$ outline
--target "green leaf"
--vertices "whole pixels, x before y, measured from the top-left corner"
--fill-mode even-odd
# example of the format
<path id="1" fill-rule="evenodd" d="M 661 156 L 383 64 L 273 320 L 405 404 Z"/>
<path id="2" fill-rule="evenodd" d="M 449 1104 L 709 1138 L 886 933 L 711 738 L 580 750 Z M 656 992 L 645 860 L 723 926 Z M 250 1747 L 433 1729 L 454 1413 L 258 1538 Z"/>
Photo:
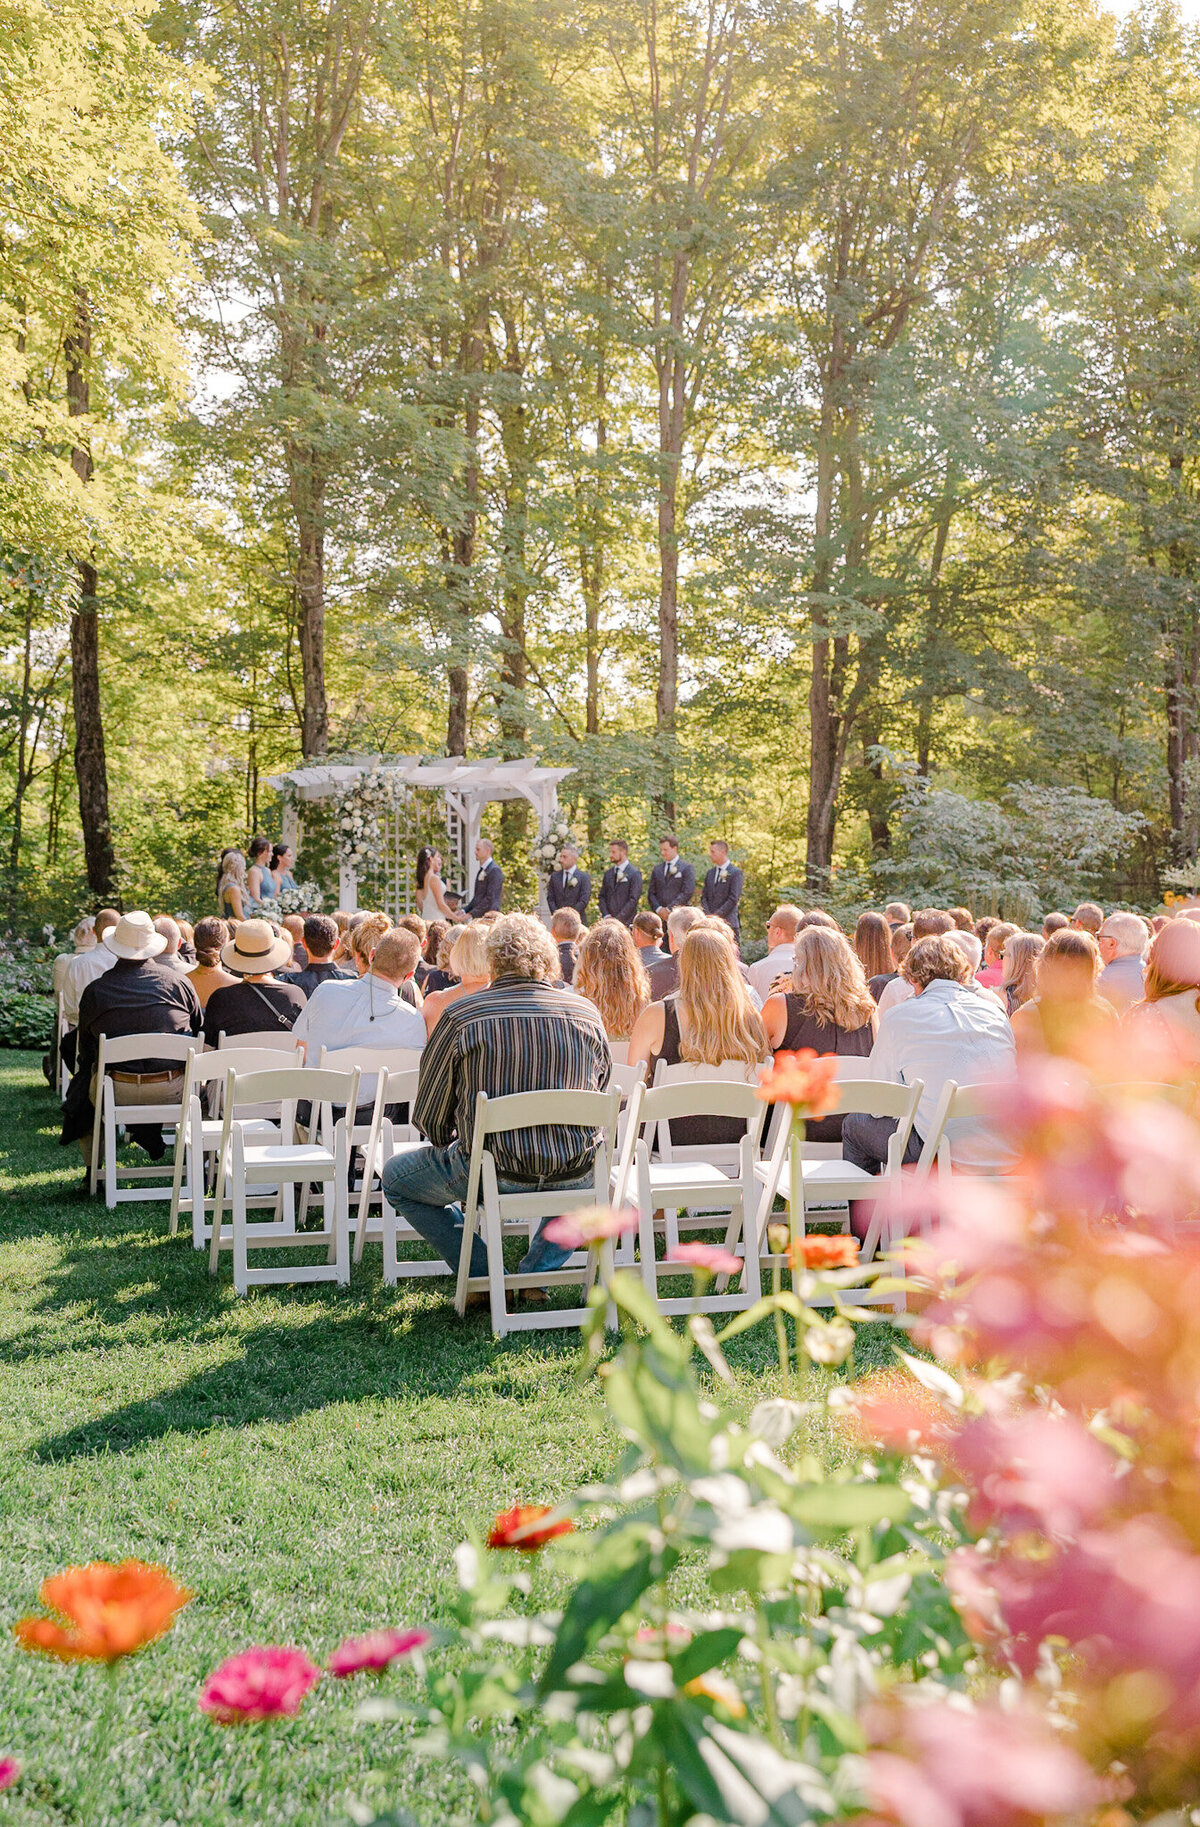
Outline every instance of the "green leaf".
<path id="1" fill-rule="evenodd" d="M 592 1573 L 578 1584 L 566 1607 L 552 1652 L 538 1688 L 542 1696 L 564 1686 L 567 1671 L 584 1656 L 617 1621 L 626 1614 L 651 1584 L 669 1574 L 679 1559 L 676 1550 L 653 1548 L 644 1525 L 634 1530 L 623 1530 L 610 1536 L 597 1550 Z"/>
<path id="2" fill-rule="evenodd" d="M 723 1627 L 698 1634 L 673 1660 L 672 1665 L 676 1684 L 681 1687 L 735 1654 L 745 1633 L 737 1627 Z"/>
<path id="3" fill-rule="evenodd" d="M 898 1486 L 886 1483 L 840 1484 L 828 1483 L 798 1491 L 787 1506 L 795 1519 L 812 1528 L 838 1531 L 868 1526 L 881 1521 L 902 1521 L 911 1511 L 911 1500 Z"/>

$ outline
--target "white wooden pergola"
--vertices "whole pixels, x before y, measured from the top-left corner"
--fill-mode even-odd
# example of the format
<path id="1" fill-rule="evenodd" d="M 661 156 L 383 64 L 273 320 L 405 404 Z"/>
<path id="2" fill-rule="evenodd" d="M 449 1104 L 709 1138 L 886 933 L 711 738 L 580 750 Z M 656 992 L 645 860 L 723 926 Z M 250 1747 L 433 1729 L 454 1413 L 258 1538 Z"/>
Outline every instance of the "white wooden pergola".
<path id="1" fill-rule="evenodd" d="M 402 783 L 406 790 L 441 795 L 452 854 L 446 858 L 446 886 L 467 894 L 473 879 L 475 846 L 481 835 L 485 808 L 493 802 L 523 800 L 533 808 L 541 831 L 552 822 L 558 807 L 558 784 L 574 769 L 546 767 L 529 760 L 467 760 L 461 757 L 384 756 L 355 754 L 340 762 L 310 764 L 270 779 L 268 784 L 284 795 L 282 839 L 298 850 L 302 839 L 303 804 L 336 797 L 366 774 L 377 771 Z M 393 914 L 412 910 L 414 858 L 401 853 L 401 833 L 395 828 L 390 836 Z M 343 866 L 339 870 L 339 906 L 349 912 L 357 909 L 358 887 L 356 872 Z M 541 894 L 543 915 L 546 911 L 543 887 Z"/>

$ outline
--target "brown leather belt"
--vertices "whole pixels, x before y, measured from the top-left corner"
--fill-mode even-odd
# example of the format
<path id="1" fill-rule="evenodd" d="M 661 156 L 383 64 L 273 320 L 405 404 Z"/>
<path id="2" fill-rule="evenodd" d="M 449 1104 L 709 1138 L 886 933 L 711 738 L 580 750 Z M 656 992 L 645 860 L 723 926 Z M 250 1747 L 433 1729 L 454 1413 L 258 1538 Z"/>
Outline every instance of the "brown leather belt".
<path id="1" fill-rule="evenodd" d="M 155 1073 L 133 1073 L 114 1070 L 111 1074 L 113 1079 L 120 1082 L 141 1084 L 150 1083 L 166 1082 L 183 1076 L 182 1071 L 162 1071 Z"/>

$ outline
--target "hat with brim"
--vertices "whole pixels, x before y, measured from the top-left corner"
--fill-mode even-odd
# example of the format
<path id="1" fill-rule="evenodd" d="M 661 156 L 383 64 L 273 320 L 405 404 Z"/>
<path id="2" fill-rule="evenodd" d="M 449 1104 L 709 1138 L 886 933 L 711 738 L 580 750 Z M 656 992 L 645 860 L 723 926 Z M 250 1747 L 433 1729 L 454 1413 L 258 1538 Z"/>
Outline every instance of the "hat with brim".
<path id="1" fill-rule="evenodd" d="M 266 974 L 290 962 L 292 958 L 292 945 L 288 939 L 276 937 L 266 920 L 252 919 L 239 923 L 233 939 L 222 948 L 220 955 L 222 966 L 237 975 L 252 976 Z"/>
<path id="2" fill-rule="evenodd" d="M 157 956 L 167 948 L 168 940 L 156 931 L 149 915 L 145 912 L 135 911 L 122 916 L 116 925 L 104 934 L 101 943 L 119 958 L 130 961 L 146 961 Z"/>

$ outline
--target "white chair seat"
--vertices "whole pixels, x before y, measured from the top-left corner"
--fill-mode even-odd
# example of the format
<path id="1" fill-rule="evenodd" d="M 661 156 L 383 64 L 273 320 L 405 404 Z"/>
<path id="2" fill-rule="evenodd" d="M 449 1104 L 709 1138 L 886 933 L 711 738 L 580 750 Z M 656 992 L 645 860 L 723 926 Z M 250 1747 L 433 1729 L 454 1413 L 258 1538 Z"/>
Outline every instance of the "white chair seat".
<path id="1" fill-rule="evenodd" d="M 241 1118 L 237 1120 L 244 1135 L 251 1136 L 279 1135 L 279 1123 L 267 1118 Z M 198 1134 L 205 1143 L 219 1144 L 223 1131 L 223 1121 L 219 1118 L 212 1119 L 202 1118 L 198 1127 Z"/>
<path id="2" fill-rule="evenodd" d="M 275 1144 L 253 1145 L 244 1148 L 244 1159 L 248 1173 L 256 1168 L 263 1169 L 277 1168 L 285 1165 L 293 1169 L 309 1169 L 314 1175 L 331 1173 L 335 1165 L 334 1156 L 330 1150 L 316 1144 Z M 248 1133 L 244 1126 L 241 1133 Z"/>
<path id="3" fill-rule="evenodd" d="M 719 1190 L 728 1195 L 731 1182 L 737 1177 L 737 1167 L 732 1165 L 728 1172 L 719 1165 L 702 1161 L 661 1163 L 651 1161 L 648 1171 L 649 1185 L 654 1192 L 679 1192 L 694 1188 Z"/>
<path id="4" fill-rule="evenodd" d="M 813 1160 L 804 1159 L 801 1163 L 802 1179 L 807 1202 L 821 1192 L 827 1195 L 840 1188 L 866 1189 L 854 1193 L 855 1197 L 875 1197 L 887 1189 L 881 1184 L 879 1176 L 874 1176 L 842 1158 Z M 779 1197 L 790 1198 L 791 1186 L 790 1167 L 785 1163 L 779 1174 L 777 1190 Z M 755 1168 L 755 1178 L 765 1185 L 772 1175 L 770 1162 L 759 1162 Z"/>

